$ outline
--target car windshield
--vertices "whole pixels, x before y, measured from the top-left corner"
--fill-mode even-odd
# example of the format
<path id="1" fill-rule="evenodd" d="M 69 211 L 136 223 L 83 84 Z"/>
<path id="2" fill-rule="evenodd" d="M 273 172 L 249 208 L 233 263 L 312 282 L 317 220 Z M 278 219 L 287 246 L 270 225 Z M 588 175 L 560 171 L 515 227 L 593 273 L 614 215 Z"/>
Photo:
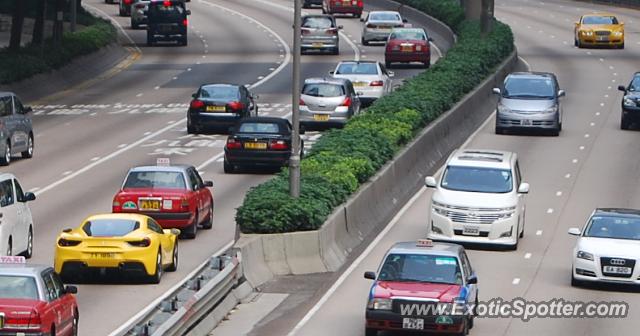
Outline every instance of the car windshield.
<path id="1" fill-rule="evenodd" d="M 584 235 L 586 237 L 625 239 L 640 240 L 640 217 L 620 216 L 595 216 L 592 217 Z"/>
<path id="2" fill-rule="evenodd" d="M 237 87 L 233 86 L 205 86 L 200 89 L 200 98 L 212 99 L 213 100 L 231 101 L 239 99 L 239 91 Z"/>
<path id="3" fill-rule="evenodd" d="M 30 276 L 20 276 L 0 275 L 0 298 L 7 299 L 26 299 L 37 300 L 39 297 L 35 278 Z"/>
<path id="4" fill-rule="evenodd" d="M 583 19 L 582 24 L 588 24 L 605 25 L 618 24 L 618 19 L 617 21 L 616 17 L 610 16 L 585 16 Z"/>
<path id="5" fill-rule="evenodd" d="M 634 77 L 629 86 L 628 91 L 637 92 L 635 91 L 640 91 L 640 76 L 635 76 L 637 77 Z"/>
<path id="6" fill-rule="evenodd" d="M 446 189 L 450 190 L 470 192 L 493 193 L 506 193 L 511 192 L 513 187 L 512 176 L 510 170 L 491 168 L 456 166 L 448 166 L 443 176 L 441 186 Z"/>
<path id="7" fill-rule="evenodd" d="M 116 237 L 123 236 L 135 230 L 139 229 L 140 225 L 138 221 L 127 219 L 113 219 L 105 218 L 103 219 L 96 219 L 86 222 L 83 227 L 83 231 L 89 236 L 94 237 Z"/>
<path id="8" fill-rule="evenodd" d="M 155 5 L 151 5 L 149 9 L 149 16 L 153 21 L 170 23 L 177 22 L 181 22 L 184 18 L 185 8 L 180 5 L 173 3 L 167 7 L 163 2 L 161 3 L 155 3 Z"/>
<path id="9" fill-rule="evenodd" d="M 302 91 L 302 94 L 310 96 L 319 97 L 335 97 L 344 96 L 345 94 L 344 90 L 342 86 L 337 84 L 319 83 L 314 83 L 312 84 L 305 84 Z"/>
<path id="10" fill-rule="evenodd" d="M 378 280 L 383 281 L 406 282 L 421 282 L 451 284 L 462 285 L 462 274 L 456 257 L 418 254 L 389 254 L 385 260 L 379 274 Z"/>
<path id="11" fill-rule="evenodd" d="M 259 133 L 276 134 L 280 133 L 279 127 L 277 123 L 250 122 L 243 122 L 240 126 L 237 133 Z"/>
<path id="12" fill-rule="evenodd" d="M 555 97 L 555 89 L 554 81 L 550 78 L 523 78 L 513 77 L 507 79 L 505 83 L 503 95 L 506 98 L 538 98 L 549 99 Z"/>
<path id="13" fill-rule="evenodd" d="M 421 31 L 393 31 L 395 32 L 391 33 L 389 39 L 391 40 L 395 39 L 404 40 L 427 40 L 426 35 Z"/>
<path id="14" fill-rule="evenodd" d="M 371 13 L 369 17 L 370 22 L 371 21 L 401 21 L 400 15 L 395 13 Z"/>
<path id="15" fill-rule="evenodd" d="M 186 189 L 186 186 L 182 172 L 152 171 L 135 171 L 129 173 L 124 184 L 124 189 L 145 188 L 157 188 L 180 189 Z"/>
<path id="16" fill-rule="evenodd" d="M 304 19 L 302 23 L 302 27 L 308 28 L 323 29 L 330 28 L 334 25 L 331 19 L 327 17 L 308 17 Z"/>
<path id="17" fill-rule="evenodd" d="M 376 63 L 358 63 L 352 62 L 354 63 L 341 63 L 335 72 L 335 74 L 343 74 L 348 75 L 352 74 L 365 75 L 378 75 L 378 69 Z"/>

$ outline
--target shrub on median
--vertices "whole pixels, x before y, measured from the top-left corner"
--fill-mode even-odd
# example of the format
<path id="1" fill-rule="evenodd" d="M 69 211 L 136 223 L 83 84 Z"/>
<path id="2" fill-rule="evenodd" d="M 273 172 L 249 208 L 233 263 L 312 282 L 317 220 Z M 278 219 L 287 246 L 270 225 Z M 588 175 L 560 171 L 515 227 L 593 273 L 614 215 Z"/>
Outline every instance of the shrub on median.
<path id="1" fill-rule="evenodd" d="M 509 27 L 499 22 L 495 22 L 494 31 L 486 38 L 481 37 L 479 23 L 464 21 L 462 9 L 453 0 L 403 0 L 407 4 L 424 11 L 448 24 L 457 34 L 458 40 L 455 46 L 440 60 L 428 70 L 409 80 L 396 91 L 378 100 L 363 114 L 351 119 L 343 129 L 327 131 L 314 146 L 310 154 L 301 161 L 301 196 L 298 200 L 290 197 L 288 191 L 288 171 L 284 171 L 271 180 L 250 190 L 236 215 L 236 220 L 243 233 L 277 233 L 318 229 L 335 207 L 344 202 L 359 186 L 370 178 L 425 126 L 451 107 L 489 75 L 513 50 L 513 36 Z"/>

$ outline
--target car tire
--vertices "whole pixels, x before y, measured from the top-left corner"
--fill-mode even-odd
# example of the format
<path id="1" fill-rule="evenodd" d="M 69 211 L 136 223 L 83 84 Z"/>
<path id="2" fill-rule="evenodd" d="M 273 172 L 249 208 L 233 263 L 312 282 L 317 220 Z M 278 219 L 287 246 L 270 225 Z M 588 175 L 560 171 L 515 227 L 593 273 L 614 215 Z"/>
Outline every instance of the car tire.
<path id="1" fill-rule="evenodd" d="M 332 49 L 332 54 L 335 55 L 339 55 L 339 47 L 336 47 Z"/>
<path id="2" fill-rule="evenodd" d="M 327 12 L 324 7 L 323 5 L 322 10 L 322 14 L 327 14 Z"/>
<path id="3" fill-rule="evenodd" d="M 360 13 L 358 14 L 354 14 L 354 17 L 357 18 L 361 18 L 362 14 Z"/>
<path id="4" fill-rule="evenodd" d="M 236 170 L 235 166 L 231 164 L 225 159 L 223 162 L 223 169 L 225 174 L 232 174 L 236 172 Z"/>
<path id="5" fill-rule="evenodd" d="M 187 36 L 183 36 L 185 37 L 181 38 L 180 43 L 181 46 L 187 46 L 188 44 L 188 40 Z"/>
<path id="6" fill-rule="evenodd" d="M 560 134 L 560 126 L 557 126 L 556 128 L 551 131 L 551 135 L 555 137 L 559 136 Z"/>
<path id="7" fill-rule="evenodd" d="M 631 127 L 631 122 L 627 119 L 629 118 L 625 118 L 623 114 L 621 117 L 621 122 L 620 126 L 622 130 L 629 130 Z"/>
<path id="8" fill-rule="evenodd" d="M 576 47 L 580 46 L 579 45 L 578 39 L 574 37 L 574 46 Z"/>
<path id="9" fill-rule="evenodd" d="M 584 286 L 584 282 L 575 278 L 573 274 L 573 267 L 572 265 L 571 276 L 571 286 L 574 287 L 580 287 Z"/>
<path id="10" fill-rule="evenodd" d="M 455 334 L 455 335 L 460 336 L 465 336 L 469 334 L 469 324 L 468 320 L 464 320 L 466 321 L 463 324 L 463 330 L 460 332 Z"/>
<path id="11" fill-rule="evenodd" d="M 126 16 L 126 12 L 124 10 L 120 9 L 119 12 L 119 16 L 124 17 Z"/>
<path id="12" fill-rule="evenodd" d="M 361 38 L 361 44 L 365 46 L 369 46 L 369 41 L 365 40 L 367 39 Z"/>
<path id="13" fill-rule="evenodd" d="M 500 135 L 504 135 L 505 133 L 505 132 L 504 128 L 497 126 L 495 128 L 495 134 Z"/>
<path id="14" fill-rule="evenodd" d="M 208 230 L 212 228 L 213 227 L 214 219 L 214 207 L 212 204 L 209 211 L 209 214 L 207 220 L 202 224 L 202 228 L 206 230 Z"/>
<path id="15" fill-rule="evenodd" d="M 427 69 L 430 68 L 430 60 L 428 61 L 423 63 L 423 68 Z"/>
<path id="16" fill-rule="evenodd" d="M 387 68 L 391 68 L 391 65 L 392 63 L 385 60 L 385 67 Z"/>
<path id="17" fill-rule="evenodd" d="M 365 336 L 377 336 L 378 334 L 378 330 L 376 329 L 369 328 L 365 328 Z"/>
<path id="18" fill-rule="evenodd" d="M 140 29 L 140 25 L 139 24 L 132 20 L 131 21 L 131 28 L 135 30 Z"/>
<path id="19" fill-rule="evenodd" d="M 173 250 L 172 255 L 172 262 L 167 269 L 168 272 L 174 272 L 177 270 L 178 264 L 178 255 L 179 257 L 178 248 L 178 240 L 176 239 Z"/>
<path id="20" fill-rule="evenodd" d="M 71 331 L 72 336 L 78 336 L 79 322 L 79 315 L 77 311 L 78 310 L 74 310 L 72 324 L 72 333 Z"/>
<path id="21" fill-rule="evenodd" d="M 5 253 L 6 256 L 12 256 L 13 249 L 12 248 L 12 242 L 11 237 L 10 237 L 7 244 L 7 249 Z"/>
<path id="22" fill-rule="evenodd" d="M 196 211 L 194 220 L 192 224 L 187 227 L 186 227 L 184 231 L 181 231 L 181 235 L 183 238 L 190 239 L 195 239 L 197 234 L 198 220 L 199 213 Z"/>
<path id="23" fill-rule="evenodd" d="M 31 132 L 29 135 L 27 147 L 27 150 L 26 150 L 21 153 L 23 159 L 24 158 L 32 158 L 33 156 L 34 144 L 33 135 Z"/>
<path id="24" fill-rule="evenodd" d="M 619 50 L 620 48 L 621 50 L 625 48 L 625 44 L 623 43 L 619 46 Z"/>
<path id="25" fill-rule="evenodd" d="M 5 152 L 3 156 L 1 157 L 0 158 L 0 166 L 6 166 L 10 164 L 11 160 L 11 145 L 9 140 L 7 140 L 7 143 L 5 147 Z"/>
<path id="26" fill-rule="evenodd" d="M 187 129 L 187 133 L 190 134 L 197 134 L 199 133 L 199 129 L 198 128 L 194 126 L 189 123 L 188 122 Z"/>
<path id="27" fill-rule="evenodd" d="M 33 230 L 31 226 L 30 225 L 27 240 L 27 247 L 25 251 L 21 254 L 27 259 L 29 259 L 32 257 L 33 253 Z"/>
<path id="28" fill-rule="evenodd" d="M 157 254 L 155 271 L 153 275 L 149 276 L 149 282 L 153 284 L 159 284 L 161 280 L 163 272 L 162 259 L 162 255 L 160 250 L 158 250 Z"/>

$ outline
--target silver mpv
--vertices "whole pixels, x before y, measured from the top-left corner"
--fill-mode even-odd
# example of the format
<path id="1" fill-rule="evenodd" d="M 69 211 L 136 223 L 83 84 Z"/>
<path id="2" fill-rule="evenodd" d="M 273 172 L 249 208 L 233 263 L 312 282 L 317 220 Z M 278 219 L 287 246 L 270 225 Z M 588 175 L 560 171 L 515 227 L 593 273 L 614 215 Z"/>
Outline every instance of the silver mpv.
<path id="1" fill-rule="evenodd" d="M 335 126 L 340 127 L 344 125 L 351 117 L 360 113 L 361 103 L 351 81 L 344 78 L 310 78 L 305 80 L 302 90 L 300 101 L 300 123 L 306 130 L 321 129 Z"/>
<path id="2" fill-rule="evenodd" d="M 493 92 L 499 96 L 497 108 L 495 130 L 496 134 L 503 134 L 508 130 L 540 129 L 550 131 L 555 136 L 559 135 L 562 128 L 562 122 L 563 112 L 560 100 L 565 94 L 564 90 L 559 89 L 558 81 L 555 75 L 551 73 L 535 72 L 518 72 L 509 74 L 506 78 L 502 89 L 494 87 Z"/>

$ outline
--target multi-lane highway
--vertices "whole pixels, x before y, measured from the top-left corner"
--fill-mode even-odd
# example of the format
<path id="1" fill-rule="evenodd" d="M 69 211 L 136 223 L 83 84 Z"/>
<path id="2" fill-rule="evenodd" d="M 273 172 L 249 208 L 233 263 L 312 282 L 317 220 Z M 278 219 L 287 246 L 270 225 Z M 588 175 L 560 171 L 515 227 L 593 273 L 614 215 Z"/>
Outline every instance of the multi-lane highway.
<path id="1" fill-rule="evenodd" d="M 110 211 L 112 199 L 129 167 L 144 164 L 154 164 L 157 157 L 170 157 L 172 162 L 194 164 L 206 180 L 214 180 L 215 224 L 212 231 L 199 231 L 197 240 L 180 242 L 180 266 L 176 273 L 166 273 L 160 285 L 139 285 L 108 283 L 79 285 L 80 335 L 107 335 L 182 279 L 211 255 L 229 244 L 234 239 L 234 211 L 241 203 L 247 189 L 268 179 L 270 175 L 250 174 L 225 175 L 222 171 L 222 153 L 225 137 L 221 135 L 188 135 L 186 131 L 186 111 L 191 95 L 200 84 L 207 82 L 227 82 L 251 85 L 252 90 L 259 95 L 260 115 L 286 116 L 290 114 L 292 22 L 292 3 L 288 1 L 247 0 L 237 1 L 211 0 L 194 0 L 187 4 L 193 13 L 189 18 L 189 43 L 188 47 L 166 46 L 145 47 L 146 35 L 144 30 L 130 30 L 128 18 L 118 17 L 118 5 L 108 5 L 99 0 L 89 0 L 82 2 L 119 24 L 131 47 L 141 54 L 136 62 L 116 75 L 81 90 L 75 90 L 34 104 L 35 156 L 28 160 L 17 160 L 1 170 L 15 173 L 25 188 L 37 193 L 37 200 L 30 204 L 35 224 L 35 250 L 32 263 L 52 264 L 55 236 L 64 228 L 77 226 L 82 219 L 91 214 Z M 338 18 L 339 24 L 344 26 L 339 56 L 313 55 L 303 57 L 302 77 L 325 76 L 342 59 L 383 59 L 381 46 L 363 46 L 359 45 L 361 24 L 356 18 Z M 420 72 L 419 68 L 394 69 L 396 82 Z M 310 145 L 319 134 L 310 134 L 305 142 Z M 437 60 L 438 52 L 434 50 L 433 61 Z M 320 13 L 319 8 L 307 12 Z M 437 45 L 441 37 L 434 36 Z"/>
<path id="2" fill-rule="evenodd" d="M 558 76 L 561 88 L 565 90 L 563 131 L 559 137 L 504 135 L 495 135 L 493 116 L 466 142 L 465 147 L 508 150 L 518 153 L 525 182 L 531 183 L 531 191 L 527 197 L 526 231 L 517 251 L 509 252 L 470 250 L 470 259 L 479 275 L 479 299 L 524 297 L 529 300 L 544 301 L 556 298 L 586 301 L 625 301 L 630 304 L 629 319 L 534 319 L 526 323 L 516 319 L 478 319 L 471 335 L 604 335 L 613 332 L 627 334 L 637 332 L 640 322 L 635 318 L 640 307 L 637 293 L 608 287 L 595 289 L 575 288 L 570 286 L 571 254 L 576 238 L 567 235 L 568 227 L 581 227 L 595 207 L 640 207 L 640 192 L 636 184 L 640 179 L 640 151 L 638 131 L 620 131 L 620 94 L 616 89 L 619 84 L 627 84 L 633 72 L 637 71 L 637 61 L 640 56 L 640 38 L 637 34 L 640 12 L 629 9 L 612 8 L 572 1 L 497 0 L 496 16 L 514 29 L 519 54 L 532 70 L 553 72 Z M 364 313 L 371 282 L 363 278 L 364 271 L 375 271 L 387 249 L 397 241 L 414 240 L 425 236 L 431 192 L 424 188 L 414 197 L 295 328 L 296 335 L 364 335 Z M 614 13 L 625 22 L 627 33 L 625 50 L 579 49 L 573 46 L 573 24 L 582 14 L 605 10 Z"/>

